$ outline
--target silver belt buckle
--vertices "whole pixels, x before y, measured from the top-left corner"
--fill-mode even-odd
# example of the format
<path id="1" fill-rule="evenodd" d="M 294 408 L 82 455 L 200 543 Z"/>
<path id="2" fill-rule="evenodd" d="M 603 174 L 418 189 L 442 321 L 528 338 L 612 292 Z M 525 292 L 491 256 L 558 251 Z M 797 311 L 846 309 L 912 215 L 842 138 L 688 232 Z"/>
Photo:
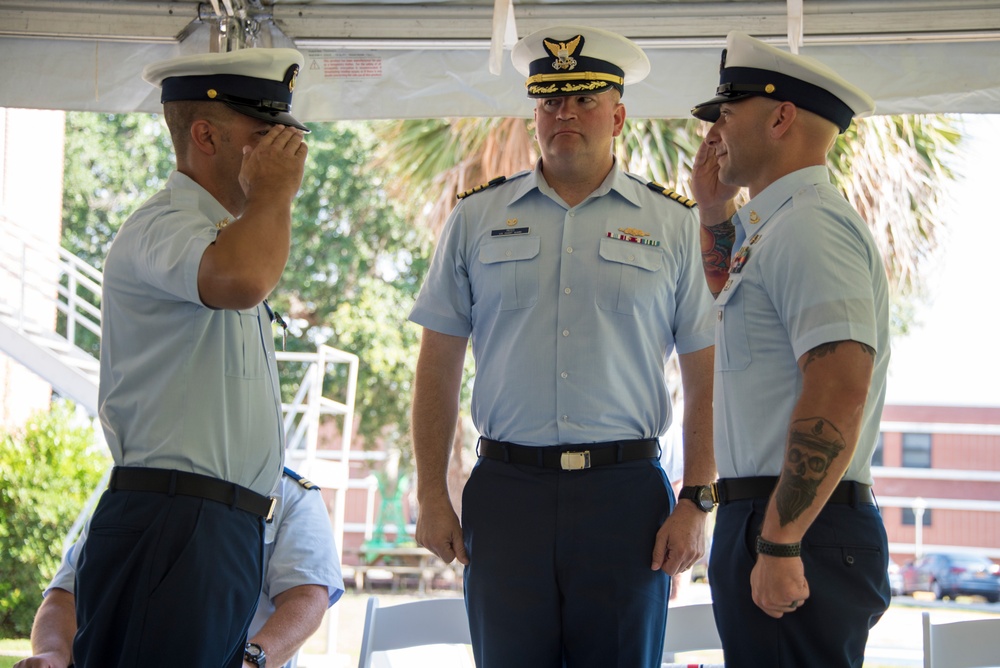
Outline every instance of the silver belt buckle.
<path id="1" fill-rule="evenodd" d="M 590 450 L 586 451 L 566 452 L 561 453 L 560 464 L 562 470 L 579 470 L 591 468 Z"/>

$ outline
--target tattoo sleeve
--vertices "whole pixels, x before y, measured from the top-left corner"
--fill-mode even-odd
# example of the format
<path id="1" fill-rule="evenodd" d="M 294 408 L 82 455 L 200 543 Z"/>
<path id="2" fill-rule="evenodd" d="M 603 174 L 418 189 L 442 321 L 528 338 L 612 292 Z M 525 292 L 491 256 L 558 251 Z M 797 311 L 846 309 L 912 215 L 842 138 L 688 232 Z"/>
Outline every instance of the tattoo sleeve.
<path id="1" fill-rule="evenodd" d="M 818 488 L 827 476 L 830 464 L 846 447 L 842 433 L 826 419 L 821 417 L 811 417 L 795 421 L 791 426 L 784 466 L 784 473 L 775 494 L 775 501 L 781 526 L 785 526 L 798 518 L 815 500 Z"/>
<path id="2" fill-rule="evenodd" d="M 711 235 L 712 243 L 710 247 L 702 250 L 703 265 L 707 271 L 718 272 L 728 272 L 731 254 L 735 239 L 735 226 L 728 220 L 713 226 L 702 226 Z"/>

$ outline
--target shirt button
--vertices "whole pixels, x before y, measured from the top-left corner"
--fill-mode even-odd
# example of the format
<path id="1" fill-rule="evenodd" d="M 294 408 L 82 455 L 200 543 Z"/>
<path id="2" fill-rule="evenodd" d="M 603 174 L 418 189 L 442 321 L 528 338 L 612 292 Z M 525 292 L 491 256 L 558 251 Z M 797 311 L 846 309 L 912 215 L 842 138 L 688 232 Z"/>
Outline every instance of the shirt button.
<path id="1" fill-rule="evenodd" d="M 513 253 L 509 250 L 505 251 L 505 257 L 510 257 L 512 254 Z"/>
<path id="2" fill-rule="evenodd" d="M 568 337 L 570 333 L 568 329 L 564 329 L 562 332 L 562 336 L 564 337 Z"/>
<path id="3" fill-rule="evenodd" d="M 564 293 L 567 295 L 571 294 L 572 290 L 570 287 L 566 287 L 565 289 L 564 287 Z"/>
<path id="4" fill-rule="evenodd" d="M 560 419 L 564 422 L 568 422 L 569 420 L 569 419 L 568 415 L 562 415 Z"/>
<path id="5" fill-rule="evenodd" d="M 720 311 L 718 313 L 718 321 L 722 321 L 723 317 L 723 313 L 724 312 Z"/>
<path id="6" fill-rule="evenodd" d="M 571 247 L 567 247 L 566 252 L 570 254 L 571 254 L 574 252 L 573 247 L 569 246 Z"/>
<path id="7" fill-rule="evenodd" d="M 561 373 L 560 376 L 564 379 L 568 378 L 569 374 L 565 371 Z"/>
<path id="8" fill-rule="evenodd" d="M 628 259 L 630 262 L 634 262 L 635 258 L 635 256 L 634 255 L 630 255 L 629 254 Z"/>

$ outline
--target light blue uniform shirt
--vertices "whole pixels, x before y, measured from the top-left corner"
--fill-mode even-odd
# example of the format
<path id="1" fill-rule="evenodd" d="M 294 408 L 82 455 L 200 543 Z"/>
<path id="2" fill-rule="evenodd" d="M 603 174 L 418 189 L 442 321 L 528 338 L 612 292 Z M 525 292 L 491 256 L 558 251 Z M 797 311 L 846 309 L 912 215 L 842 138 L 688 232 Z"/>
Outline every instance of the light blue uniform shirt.
<path id="1" fill-rule="evenodd" d="M 330 605 L 334 605 L 344 592 L 341 568 L 329 518 L 320 491 L 306 489 L 288 475 L 283 475 L 274 495 L 277 499 L 274 520 L 266 526 L 263 566 L 264 577 L 262 591 L 256 612 L 249 629 L 248 637 L 253 637 L 262 627 L 275 610 L 273 598 L 295 586 L 312 585 L 326 586 Z M 67 551 L 58 570 L 45 592 L 57 587 L 74 594 L 77 563 L 90 527 L 89 520 L 84 526 L 81 536 Z M 201 614 L 201 610 L 191 614 Z"/>
<path id="2" fill-rule="evenodd" d="M 271 321 L 263 305 L 243 311 L 211 309 L 202 303 L 198 289 L 198 270 L 204 250 L 215 240 L 219 225 L 230 219 L 229 212 L 204 189 L 185 175 L 174 171 L 163 190 L 152 197 L 122 225 L 107 256 L 104 273 L 99 401 L 104 434 L 116 464 L 188 471 L 227 480 L 266 495 L 275 487 L 283 465 L 284 440 Z"/>
<path id="3" fill-rule="evenodd" d="M 550 188 L 537 168 L 463 199 L 450 216 L 410 320 L 436 332 L 462 337 L 470 336 L 477 366 L 471 413 L 478 431 L 489 438 L 533 446 L 659 437 L 671 422 L 671 407 L 663 367 L 673 349 L 686 354 L 712 345 L 711 297 L 702 272 L 697 218 L 689 207 L 648 188 L 645 182 L 613 168 L 603 184 L 586 200 L 571 208 Z M 628 227 L 647 244 L 618 240 Z"/>
<path id="4" fill-rule="evenodd" d="M 889 359 L 888 288 L 883 262 L 868 227 L 831 183 L 825 166 L 798 170 L 774 182 L 739 210 L 730 280 L 716 300 L 717 317 L 714 398 L 716 461 L 720 478 L 779 475 L 782 470 L 792 411 L 801 394 L 802 378 L 797 359 L 818 345 L 850 339 L 868 345 L 877 352 L 857 450 L 843 479 L 871 484 L 870 460 L 877 441 Z"/>

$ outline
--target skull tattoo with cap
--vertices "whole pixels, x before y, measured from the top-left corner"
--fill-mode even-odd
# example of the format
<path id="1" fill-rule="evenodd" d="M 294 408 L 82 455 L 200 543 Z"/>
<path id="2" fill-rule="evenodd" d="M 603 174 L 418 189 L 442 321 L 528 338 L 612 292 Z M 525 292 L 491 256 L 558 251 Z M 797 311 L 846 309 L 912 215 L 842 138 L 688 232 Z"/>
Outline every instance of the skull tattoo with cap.
<path id="1" fill-rule="evenodd" d="M 784 474 L 776 492 L 776 503 L 782 527 L 793 521 L 814 501 L 819 486 L 827 476 L 829 465 L 846 447 L 842 434 L 827 419 L 815 417 L 795 421 L 790 429 L 788 450 L 785 457 Z"/>

